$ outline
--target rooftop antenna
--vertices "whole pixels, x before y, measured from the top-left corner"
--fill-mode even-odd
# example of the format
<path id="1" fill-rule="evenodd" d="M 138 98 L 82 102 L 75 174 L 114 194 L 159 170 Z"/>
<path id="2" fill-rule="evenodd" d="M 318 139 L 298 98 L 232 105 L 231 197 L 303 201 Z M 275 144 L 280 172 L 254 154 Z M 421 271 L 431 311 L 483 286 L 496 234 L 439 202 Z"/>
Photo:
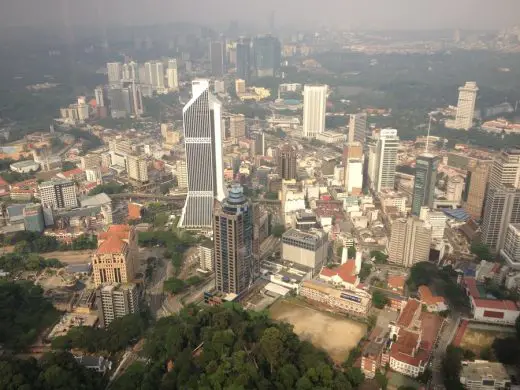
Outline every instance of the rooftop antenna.
<path id="1" fill-rule="evenodd" d="M 427 133 L 426 145 L 425 149 L 425 153 L 428 153 L 429 140 L 431 125 L 432 118 L 430 114 L 429 117 L 429 123 Z"/>

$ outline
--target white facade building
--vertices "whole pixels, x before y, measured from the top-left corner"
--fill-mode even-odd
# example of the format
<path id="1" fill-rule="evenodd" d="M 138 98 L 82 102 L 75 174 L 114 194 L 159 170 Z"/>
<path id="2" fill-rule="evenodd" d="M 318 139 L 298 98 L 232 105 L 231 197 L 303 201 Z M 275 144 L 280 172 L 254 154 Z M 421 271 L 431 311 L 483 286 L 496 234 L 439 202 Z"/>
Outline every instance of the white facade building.
<path id="1" fill-rule="evenodd" d="M 43 207 L 48 207 L 56 209 L 67 208 L 73 208 L 78 207 L 78 201 L 74 182 L 70 180 L 53 180 L 51 181 L 43 182 L 38 186 L 39 190 L 41 203 Z"/>
<path id="2" fill-rule="evenodd" d="M 127 155 L 126 160 L 126 167 L 129 178 L 136 181 L 143 183 L 148 182 L 148 168 L 146 159 L 139 156 Z"/>
<path id="3" fill-rule="evenodd" d="M 396 129 L 382 129 L 377 140 L 374 152 L 371 156 L 375 161 L 373 161 L 373 166 L 369 166 L 369 171 L 372 170 L 373 179 L 372 182 L 372 188 L 377 192 L 386 189 L 394 189 L 397 160 L 397 153 L 399 145 L 399 139 Z"/>
<path id="4" fill-rule="evenodd" d="M 458 129 L 469 130 L 473 125 L 474 114 L 475 108 L 475 104 L 477 96 L 479 89 L 476 82 L 466 82 L 464 86 L 459 88 L 459 93 L 456 116 L 454 127 Z"/>
<path id="5" fill-rule="evenodd" d="M 327 85 L 305 85 L 304 90 L 303 126 L 303 136 L 309 138 L 314 138 L 325 131 L 325 120 L 327 96 L 328 89 Z"/>
<path id="6" fill-rule="evenodd" d="M 500 252 L 501 257 L 505 260 L 508 266 L 516 270 L 520 270 L 520 224 L 516 224 L 510 223 L 508 227 L 504 244 L 504 248 Z"/>

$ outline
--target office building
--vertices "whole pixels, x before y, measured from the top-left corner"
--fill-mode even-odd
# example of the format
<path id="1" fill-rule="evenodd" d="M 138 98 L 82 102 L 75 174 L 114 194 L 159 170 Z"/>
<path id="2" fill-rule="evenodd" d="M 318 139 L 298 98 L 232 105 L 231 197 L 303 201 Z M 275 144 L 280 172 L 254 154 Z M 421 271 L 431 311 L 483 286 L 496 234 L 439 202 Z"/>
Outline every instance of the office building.
<path id="1" fill-rule="evenodd" d="M 44 231 L 45 227 L 43 212 L 42 206 L 39 204 L 31 204 L 25 206 L 23 210 L 23 218 L 25 230 L 28 231 L 41 233 Z"/>
<path id="2" fill-rule="evenodd" d="M 407 218 L 401 218 L 394 221 L 391 227 L 391 236 L 388 245 L 388 261 L 392 263 L 404 266 L 409 268 L 414 264 L 419 262 L 428 261 L 429 257 L 432 230 L 431 225 L 415 216 Z"/>
<path id="3" fill-rule="evenodd" d="M 74 208 L 78 207 L 78 202 L 75 183 L 73 181 L 65 179 L 57 179 L 40 183 L 38 186 L 42 206 L 55 209 L 70 208 Z"/>
<path id="4" fill-rule="evenodd" d="M 279 148 L 277 157 L 278 163 L 278 173 L 282 180 L 292 180 L 297 178 L 297 156 L 296 151 L 292 145 L 285 144 Z"/>
<path id="5" fill-rule="evenodd" d="M 141 183 L 145 183 L 148 182 L 148 165 L 146 159 L 140 156 L 131 155 L 127 155 L 126 162 L 126 167 L 129 179 L 137 181 Z"/>
<path id="6" fill-rule="evenodd" d="M 114 62 L 110 63 L 107 63 L 108 81 L 109 85 L 120 85 L 122 80 L 122 64 L 119 62 Z"/>
<path id="7" fill-rule="evenodd" d="M 412 215 L 419 216 L 421 207 L 426 206 L 432 209 L 434 200 L 434 195 L 437 176 L 437 171 L 440 159 L 439 157 L 428 153 L 425 153 L 417 157 L 416 162 L 415 177 L 412 204 Z"/>
<path id="8" fill-rule="evenodd" d="M 327 97 L 327 92 L 328 88 L 327 85 L 305 85 L 304 90 L 303 125 L 303 136 L 309 138 L 314 138 L 325 131 L 325 121 Z"/>
<path id="9" fill-rule="evenodd" d="M 91 260 L 93 271 L 94 282 L 96 287 L 106 283 L 128 283 L 133 281 L 138 268 L 138 253 L 136 232 L 134 226 L 124 225 L 111 225 L 107 231 L 103 232 L 98 235 L 98 247 L 96 251 L 92 256 Z"/>
<path id="10" fill-rule="evenodd" d="M 395 176 L 397 161 L 397 151 L 399 147 L 399 139 L 396 129 L 382 129 L 379 136 L 369 142 L 369 176 L 372 188 L 374 191 L 379 192 L 385 189 L 394 189 L 395 181 Z"/>
<path id="11" fill-rule="evenodd" d="M 483 209 L 491 164 L 491 160 L 476 160 L 477 162 L 468 168 L 466 179 L 465 191 L 463 193 L 463 206 L 466 212 L 475 220 L 481 220 Z"/>
<path id="12" fill-rule="evenodd" d="M 460 382 L 466 390 L 499 390 L 511 388 L 511 378 L 508 372 L 502 363 L 496 362 L 491 362 L 483 360 L 477 360 L 473 361 L 463 361 L 460 376 Z"/>
<path id="13" fill-rule="evenodd" d="M 226 125 L 226 129 L 229 129 L 229 138 L 240 138 L 245 137 L 246 133 L 246 122 L 244 114 L 235 114 L 225 117 Z"/>
<path id="14" fill-rule="evenodd" d="M 214 257 L 216 288 L 219 292 L 240 295 L 247 291 L 259 273 L 259 259 L 253 251 L 253 208 L 251 202 L 246 198 L 240 185 L 234 183 L 229 192 L 229 196 L 215 207 L 213 222 Z"/>
<path id="15" fill-rule="evenodd" d="M 445 213 L 441 211 L 435 211 L 431 210 L 428 206 L 423 206 L 420 211 L 419 218 L 424 221 L 428 223 L 432 228 L 432 232 L 431 237 L 432 241 L 441 241 L 444 237 L 444 233 L 447 221 L 447 217 Z"/>
<path id="16" fill-rule="evenodd" d="M 459 94 L 456 115 L 454 127 L 458 129 L 469 130 L 473 125 L 475 106 L 478 90 L 479 90 L 477 84 L 474 82 L 467 82 L 464 86 L 459 88 Z"/>
<path id="17" fill-rule="evenodd" d="M 362 193 L 363 185 L 363 165 L 364 163 L 363 146 L 360 142 L 348 142 L 344 147 L 343 158 L 344 172 L 343 183 L 348 194 L 359 195 Z"/>
<path id="18" fill-rule="evenodd" d="M 139 312 L 139 294 L 137 285 L 130 283 L 123 284 L 113 284 L 102 286 L 96 290 L 96 305 L 98 309 L 99 321 L 102 326 L 107 327 L 114 320 L 125 316 L 131 314 Z"/>
<path id="19" fill-rule="evenodd" d="M 508 224 L 508 226 L 503 249 L 500 252 L 501 258 L 505 260 L 508 267 L 516 270 L 520 270 L 520 224 L 516 223 Z"/>
<path id="20" fill-rule="evenodd" d="M 253 39 L 253 51 L 254 65 L 256 77 L 274 77 L 279 69 L 281 62 L 281 45 L 279 39 L 269 35 L 264 36 L 258 36 Z"/>
<path id="21" fill-rule="evenodd" d="M 515 224 L 520 222 L 520 190 L 503 185 L 496 187 L 489 186 L 485 202 L 483 219 L 481 227 L 482 233 L 482 242 L 487 245 L 494 252 L 498 252 L 503 248 L 507 230 L 510 223 Z"/>
<path id="22" fill-rule="evenodd" d="M 456 176 L 452 176 L 448 178 L 446 186 L 446 200 L 453 202 L 457 204 L 461 204 L 462 197 L 465 186 L 464 177 L 457 175 Z"/>
<path id="23" fill-rule="evenodd" d="M 511 148 L 501 151 L 500 154 L 494 159 L 489 176 L 489 187 L 496 187 L 503 185 L 512 188 L 520 188 L 520 149 Z"/>
<path id="24" fill-rule="evenodd" d="M 252 149 L 252 153 L 253 157 L 256 156 L 264 156 L 266 152 L 265 137 L 265 135 L 263 131 L 258 131 L 260 132 L 252 133 L 250 137 L 254 142 L 251 149 Z"/>
<path id="25" fill-rule="evenodd" d="M 214 41 L 210 43 L 210 56 L 209 54 L 211 65 L 211 73 L 213 77 L 222 77 L 225 73 L 225 42 L 219 41 Z"/>
<path id="26" fill-rule="evenodd" d="M 354 142 L 358 142 L 363 145 L 365 144 L 367 129 L 367 113 L 359 113 L 357 114 L 350 114 L 349 126 L 347 142 L 350 143 Z"/>
<path id="27" fill-rule="evenodd" d="M 328 241 L 327 234 L 321 230 L 315 229 L 311 229 L 305 232 L 295 229 L 290 229 L 282 235 L 282 259 L 284 260 L 311 268 L 313 276 L 318 274 L 327 261 L 328 251 Z"/>
<path id="28" fill-rule="evenodd" d="M 237 77 L 246 81 L 246 82 L 250 82 L 251 78 L 251 70 L 252 66 L 251 59 L 251 41 L 249 38 L 241 37 L 237 43 L 236 48 L 236 73 Z"/>
<path id="29" fill-rule="evenodd" d="M 192 98 L 183 109 L 184 138 L 188 179 L 188 193 L 179 224 L 183 228 L 200 228 L 211 229 L 213 225 L 213 207 L 214 199 L 221 201 L 225 198 L 225 189 L 224 185 L 222 153 L 221 104 L 209 91 L 209 80 L 194 80 L 192 84 Z"/>

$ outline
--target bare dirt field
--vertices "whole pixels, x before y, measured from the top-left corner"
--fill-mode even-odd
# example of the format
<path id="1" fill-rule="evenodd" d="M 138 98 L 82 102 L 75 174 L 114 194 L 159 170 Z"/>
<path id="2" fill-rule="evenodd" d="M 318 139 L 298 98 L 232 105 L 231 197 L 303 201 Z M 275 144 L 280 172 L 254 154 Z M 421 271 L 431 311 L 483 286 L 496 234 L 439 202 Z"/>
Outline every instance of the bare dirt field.
<path id="1" fill-rule="evenodd" d="M 295 302 L 284 300 L 279 300 L 272 305 L 269 311 L 271 316 L 274 320 L 288 322 L 294 326 L 294 331 L 300 338 L 312 342 L 314 345 L 327 351 L 333 360 L 339 363 L 343 362 L 347 358 L 348 354 L 359 342 L 365 334 L 367 328 L 365 324 L 359 323 L 352 320 L 339 318 L 299 304 Z"/>
<path id="2" fill-rule="evenodd" d="M 58 259 L 59 261 L 68 265 L 71 264 L 83 264 L 91 262 L 90 256 L 95 250 L 80 250 L 76 251 L 59 251 L 43 253 L 40 255 L 47 259 L 54 258 Z"/>
<path id="3" fill-rule="evenodd" d="M 462 348 L 470 350 L 479 355 L 482 349 L 491 347 L 493 341 L 497 338 L 504 338 L 510 336 L 509 334 L 495 331 L 475 329 L 468 328 L 465 332 L 462 340 L 460 346 Z"/>

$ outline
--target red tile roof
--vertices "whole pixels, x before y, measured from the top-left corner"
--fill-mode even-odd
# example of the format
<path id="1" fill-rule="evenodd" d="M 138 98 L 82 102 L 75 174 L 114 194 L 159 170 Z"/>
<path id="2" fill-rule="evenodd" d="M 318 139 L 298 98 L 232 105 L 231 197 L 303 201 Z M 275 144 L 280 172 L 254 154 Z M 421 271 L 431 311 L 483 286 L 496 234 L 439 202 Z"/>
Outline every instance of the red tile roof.
<path id="1" fill-rule="evenodd" d="M 443 319 L 439 315 L 432 313 L 422 312 L 419 318 L 421 322 L 421 348 L 429 352 L 432 349 L 443 322 Z"/>
<path id="2" fill-rule="evenodd" d="M 354 284 L 358 278 L 355 274 L 355 260 L 352 259 L 336 268 L 332 269 L 327 268 L 323 268 L 320 274 L 326 277 L 332 277 L 337 275 L 346 283 Z"/>
<path id="3" fill-rule="evenodd" d="M 124 251 L 125 247 L 127 244 L 116 235 L 113 235 L 101 243 L 97 250 L 98 255 L 99 254 L 105 254 L 120 253 Z"/>
<path id="4" fill-rule="evenodd" d="M 387 282 L 389 288 L 393 288 L 401 290 L 403 290 L 405 282 L 405 276 L 399 275 L 397 276 L 391 276 L 389 277 Z"/>
<path id="5" fill-rule="evenodd" d="M 66 177 L 67 178 L 78 175 L 81 175 L 84 171 L 80 168 L 76 168 L 74 169 L 62 172 L 62 175 Z"/>
<path id="6" fill-rule="evenodd" d="M 469 293 L 473 298 L 476 298 L 480 297 L 480 293 L 477 287 L 477 283 L 475 279 L 473 278 L 464 278 L 464 283 Z"/>
<path id="7" fill-rule="evenodd" d="M 428 286 L 423 285 L 418 288 L 418 290 L 419 296 L 422 302 L 423 302 L 427 305 L 431 305 L 445 302 L 444 298 L 440 296 L 434 296 Z"/>
<path id="8" fill-rule="evenodd" d="M 406 328 L 410 326 L 415 314 L 418 309 L 420 309 L 420 302 L 414 299 L 410 299 L 406 304 L 399 317 L 397 323 L 398 326 L 404 327 Z"/>
<path id="9" fill-rule="evenodd" d="M 515 302 L 510 300 L 504 300 L 482 299 L 474 299 L 474 303 L 476 307 L 482 308 L 486 308 L 502 310 L 518 311 L 519 310 Z"/>
<path id="10" fill-rule="evenodd" d="M 114 235 L 118 237 L 122 240 L 124 239 L 128 239 L 129 231 L 130 233 L 131 227 L 128 225 L 111 225 L 107 231 L 103 232 L 98 235 L 98 239 L 104 240 Z"/>
<path id="11" fill-rule="evenodd" d="M 408 330 L 401 329 L 399 332 L 397 342 L 393 344 L 396 345 L 396 350 L 402 353 L 409 355 L 413 355 L 414 351 L 418 347 L 419 339 L 419 334 L 414 332 L 406 331 Z"/>

